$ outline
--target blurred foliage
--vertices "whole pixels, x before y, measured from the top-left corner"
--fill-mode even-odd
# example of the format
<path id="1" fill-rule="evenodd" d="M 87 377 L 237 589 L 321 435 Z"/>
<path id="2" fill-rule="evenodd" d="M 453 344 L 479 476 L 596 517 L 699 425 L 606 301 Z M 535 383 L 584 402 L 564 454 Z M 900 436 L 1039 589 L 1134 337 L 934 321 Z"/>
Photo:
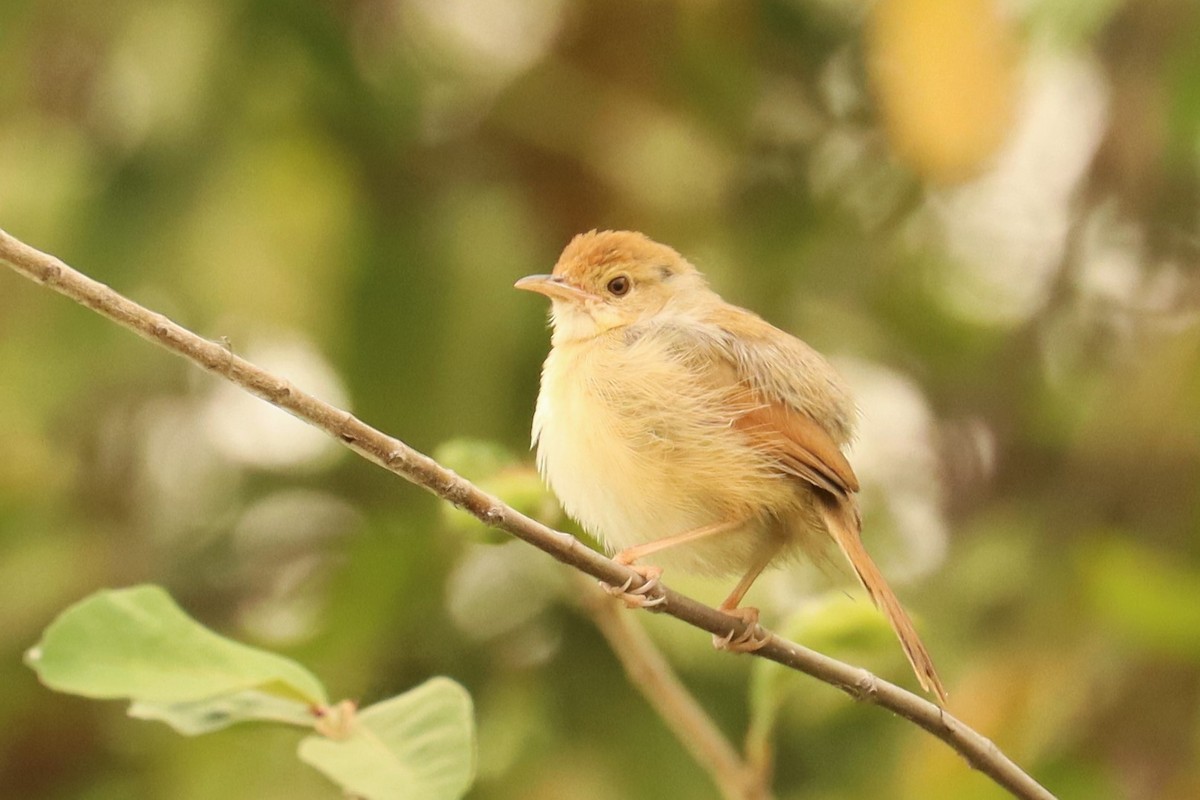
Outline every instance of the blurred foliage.
<path id="1" fill-rule="evenodd" d="M 259 360 L 426 451 L 460 437 L 491 442 L 496 460 L 477 475 L 552 519 L 521 458 L 546 341 L 543 306 L 509 289 L 517 276 L 547 270 L 572 233 L 596 227 L 637 228 L 689 255 L 728 299 L 752 307 L 836 358 L 858 390 L 865 428 L 852 456 L 864 484 L 868 540 L 919 622 L 950 689 L 952 709 L 1065 797 L 1175 799 L 1200 797 L 1200 633 L 1196 616 L 1200 545 L 1200 10 L 1194 0 L 971 2 L 973 17 L 925 0 L 762 0 L 752 3 L 525 0 L 10 0 L 0 5 L 0 226 L 206 335 Z M 93 315 L 2 271 L 0 296 L 0 796 L 19 798 L 327 798 L 328 784 L 294 765 L 295 735 L 231 729 L 184 742 L 126 718 L 119 709 L 46 692 L 20 658 L 60 610 L 99 587 L 158 582 L 208 626 L 294 657 L 329 679 L 331 694 L 372 702 L 444 673 L 471 690 L 480 724 L 480 777 L 471 796 L 487 799 L 713 797 L 716 791 L 635 692 L 546 556 L 465 530 L 430 499 Z M 798 676 L 769 676 L 784 687 L 771 709 L 779 797 L 993 798 L 1001 794 L 927 734 Z M 893 679 L 909 681 L 899 649 L 801 567 L 774 572 L 752 595 L 766 617 Z M 721 726 L 740 740 L 765 680 L 749 662 L 712 653 L 704 636 L 656 618 L 645 623 Z M 717 601 L 728 585 L 668 574 L 670 584 Z"/>

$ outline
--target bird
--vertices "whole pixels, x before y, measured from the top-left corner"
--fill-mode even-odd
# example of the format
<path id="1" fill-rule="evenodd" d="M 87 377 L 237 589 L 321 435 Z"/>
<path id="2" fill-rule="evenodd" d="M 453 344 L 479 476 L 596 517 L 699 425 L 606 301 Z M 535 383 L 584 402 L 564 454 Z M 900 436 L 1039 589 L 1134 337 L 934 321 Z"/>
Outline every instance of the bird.
<path id="1" fill-rule="evenodd" d="M 667 568 L 714 576 L 741 576 L 719 609 L 747 621 L 746 634 L 737 640 L 713 638 L 717 646 L 751 651 L 763 643 L 749 638 L 758 621 L 758 609 L 740 607 L 745 594 L 767 566 L 799 554 L 827 564 L 830 543 L 836 546 L 894 631 L 921 687 L 945 705 L 946 691 L 912 621 L 862 543 L 857 477 L 843 451 L 852 439 L 858 412 L 845 381 L 818 351 L 750 311 L 724 301 L 689 261 L 672 248 L 634 231 L 593 230 L 573 237 L 549 273 L 522 277 L 514 286 L 550 298 L 551 348 L 543 366 L 532 431 L 538 470 L 569 516 L 623 563 L 647 578 L 638 596 L 619 588 L 631 605 L 648 602 L 644 590 Z"/>

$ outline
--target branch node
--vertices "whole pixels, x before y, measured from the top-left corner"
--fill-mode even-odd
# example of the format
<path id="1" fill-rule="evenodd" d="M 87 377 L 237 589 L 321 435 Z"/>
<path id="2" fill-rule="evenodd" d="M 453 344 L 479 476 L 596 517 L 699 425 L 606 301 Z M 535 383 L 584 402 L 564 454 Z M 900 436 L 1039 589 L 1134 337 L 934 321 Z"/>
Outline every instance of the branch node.
<path id="1" fill-rule="evenodd" d="M 859 674 L 851 689 L 856 700 L 876 703 L 878 692 L 878 679 L 874 674 L 866 670 L 858 670 Z"/>
<path id="2" fill-rule="evenodd" d="M 262 393 L 266 395 L 267 399 L 274 404 L 279 405 L 292 396 L 295 390 L 287 379 L 270 376 L 273 379 L 266 382 L 262 385 Z"/>
<path id="3" fill-rule="evenodd" d="M 465 505 L 468 492 L 467 488 L 463 483 L 461 478 L 456 474 L 451 471 L 449 477 L 442 481 L 440 487 L 440 494 L 455 506 L 461 508 Z"/>
<path id="4" fill-rule="evenodd" d="M 360 435 L 355 430 L 363 425 L 353 414 L 347 411 L 343 413 L 343 418 L 338 429 L 338 437 L 342 442 L 353 445 L 359 443 L 361 439 Z"/>
<path id="5" fill-rule="evenodd" d="M 213 368 L 218 368 L 227 374 L 233 370 L 235 355 L 233 344 L 231 338 L 226 335 L 221 335 L 214 343 L 218 345 L 221 349 L 224 357 L 219 361 L 214 358 L 212 362 Z"/>

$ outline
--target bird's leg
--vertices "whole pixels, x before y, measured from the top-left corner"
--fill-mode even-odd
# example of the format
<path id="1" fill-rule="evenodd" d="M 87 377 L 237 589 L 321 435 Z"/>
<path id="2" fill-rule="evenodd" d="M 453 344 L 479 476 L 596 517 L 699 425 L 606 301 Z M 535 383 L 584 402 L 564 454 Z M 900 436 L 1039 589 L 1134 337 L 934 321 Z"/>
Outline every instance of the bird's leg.
<path id="1" fill-rule="evenodd" d="M 711 524 L 628 548 L 617 553 L 613 558 L 617 562 L 628 566 L 648 555 L 680 545 L 730 531 L 739 527 L 744 524 L 745 520 L 731 520 Z"/>
<path id="2" fill-rule="evenodd" d="M 725 637 L 713 636 L 713 644 L 716 649 L 737 652 L 754 652 L 766 644 L 768 637 L 762 634 L 758 626 L 759 610 L 753 607 L 739 608 L 740 603 L 755 581 L 783 546 L 782 540 L 771 540 L 760 552 L 758 556 L 727 598 L 719 606 L 720 610 L 745 622 L 746 626 L 742 634 L 735 638 L 733 629 Z"/>
<path id="3" fill-rule="evenodd" d="M 742 525 L 744 520 L 722 521 L 622 550 L 613 556 L 614 561 L 628 567 L 644 578 L 643 584 L 635 589 L 630 590 L 632 579 L 626 581 L 624 585 L 617 587 L 601 582 L 601 587 L 614 596 L 621 598 L 629 608 L 640 608 L 651 607 L 661 604 L 665 598 L 648 599 L 646 595 L 657 585 L 662 572 L 662 568 L 655 566 L 639 566 L 634 562 L 648 555 L 679 545 L 730 531 Z"/>

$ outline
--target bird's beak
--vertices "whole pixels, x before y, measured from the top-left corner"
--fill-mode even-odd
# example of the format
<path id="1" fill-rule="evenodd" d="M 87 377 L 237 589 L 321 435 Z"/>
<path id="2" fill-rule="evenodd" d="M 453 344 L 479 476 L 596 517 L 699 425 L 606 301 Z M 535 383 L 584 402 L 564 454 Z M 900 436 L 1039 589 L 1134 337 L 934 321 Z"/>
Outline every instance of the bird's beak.
<path id="1" fill-rule="evenodd" d="M 573 301 L 577 302 L 589 299 L 595 299 L 593 295 L 566 282 L 559 277 L 550 275 L 531 275 L 522 278 L 515 283 L 513 287 L 542 294 L 554 300 Z"/>

